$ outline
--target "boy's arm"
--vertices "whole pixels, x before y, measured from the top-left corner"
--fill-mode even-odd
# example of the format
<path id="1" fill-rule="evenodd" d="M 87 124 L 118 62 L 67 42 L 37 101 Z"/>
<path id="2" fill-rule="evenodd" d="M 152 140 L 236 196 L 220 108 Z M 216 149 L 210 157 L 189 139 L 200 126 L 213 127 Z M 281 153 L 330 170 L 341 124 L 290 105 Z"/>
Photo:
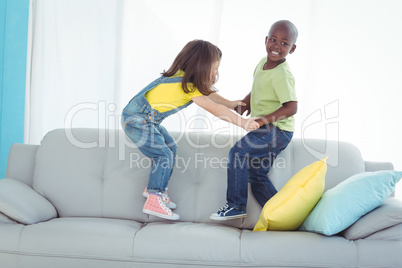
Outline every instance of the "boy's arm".
<path id="1" fill-rule="evenodd" d="M 218 94 L 219 93 L 214 92 L 207 96 L 209 99 L 216 103 L 221 104 L 225 106 L 230 109 L 234 109 L 238 106 L 243 106 L 244 104 L 239 100 L 231 101 L 225 98 Z"/>
<path id="2" fill-rule="evenodd" d="M 250 104 L 251 92 L 241 101 L 246 105 L 239 105 L 234 108 L 234 109 L 238 114 L 243 115 L 247 110 L 246 116 L 248 116 L 251 112 Z"/>
<path id="3" fill-rule="evenodd" d="M 285 119 L 297 113 L 297 101 L 288 101 L 290 102 L 283 103 L 281 107 L 277 110 L 274 112 L 263 117 L 257 118 L 255 121 L 259 123 L 260 126 L 270 123 Z"/>

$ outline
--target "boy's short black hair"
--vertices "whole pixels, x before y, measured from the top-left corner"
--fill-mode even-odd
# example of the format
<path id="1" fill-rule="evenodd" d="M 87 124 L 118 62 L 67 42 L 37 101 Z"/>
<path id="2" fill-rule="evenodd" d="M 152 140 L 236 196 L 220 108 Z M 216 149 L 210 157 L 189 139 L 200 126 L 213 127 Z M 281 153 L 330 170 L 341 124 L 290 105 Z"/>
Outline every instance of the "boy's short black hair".
<path id="1" fill-rule="evenodd" d="M 269 32 L 270 32 L 273 27 L 279 25 L 283 25 L 287 27 L 288 29 L 292 34 L 294 38 L 293 43 L 296 43 L 298 35 L 298 31 L 296 27 L 293 23 L 288 20 L 281 20 L 272 24 L 270 29 Z"/>

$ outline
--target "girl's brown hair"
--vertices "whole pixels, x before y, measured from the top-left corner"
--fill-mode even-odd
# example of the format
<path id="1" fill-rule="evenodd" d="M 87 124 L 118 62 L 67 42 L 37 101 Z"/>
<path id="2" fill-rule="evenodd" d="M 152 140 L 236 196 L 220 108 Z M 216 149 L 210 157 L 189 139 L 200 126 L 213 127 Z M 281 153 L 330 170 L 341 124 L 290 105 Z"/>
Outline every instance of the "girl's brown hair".
<path id="1" fill-rule="evenodd" d="M 194 92 L 196 87 L 203 95 L 208 95 L 214 92 L 211 88 L 213 84 L 210 77 L 213 63 L 221 59 L 222 53 L 220 49 L 216 46 L 207 41 L 199 40 L 193 40 L 188 43 L 177 56 L 169 69 L 161 74 L 166 77 L 173 76 L 176 72 L 180 70 L 184 71 L 184 75 L 182 81 L 182 87 L 185 93 Z M 189 88 L 187 83 L 193 83 L 193 86 Z"/>

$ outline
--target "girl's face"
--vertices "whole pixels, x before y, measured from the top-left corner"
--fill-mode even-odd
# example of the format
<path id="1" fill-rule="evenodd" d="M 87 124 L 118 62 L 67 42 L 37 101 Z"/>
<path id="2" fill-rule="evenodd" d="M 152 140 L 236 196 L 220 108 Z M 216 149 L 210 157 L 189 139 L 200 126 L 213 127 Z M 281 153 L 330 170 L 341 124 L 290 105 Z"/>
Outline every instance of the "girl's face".
<path id="1" fill-rule="evenodd" d="M 212 64 L 211 73 L 210 77 L 211 81 L 213 84 L 217 82 L 219 73 L 218 69 L 220 65 L 220 60 L 216 61 Z"/>

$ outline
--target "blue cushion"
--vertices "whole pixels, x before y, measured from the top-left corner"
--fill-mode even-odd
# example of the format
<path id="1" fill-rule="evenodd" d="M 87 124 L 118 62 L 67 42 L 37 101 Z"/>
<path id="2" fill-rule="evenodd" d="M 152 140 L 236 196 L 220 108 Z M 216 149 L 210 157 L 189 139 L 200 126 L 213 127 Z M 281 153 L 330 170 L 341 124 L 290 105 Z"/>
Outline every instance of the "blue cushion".
<path id="1" fill-rule="evenodd" d="M 333 188 L 324 193 L 321 199 L 316 206 L 308 216 L 300 228 L 302 230 L 315 232 L 330 236 L 339 233 L 357 221 L 360 217 L 374 209 L 383 203 L 386 198 L 394 191 L 396 183 L 402 178 L 402 172 L 390 170 L 392 171 L 383 171 L 360 173 L 353 176 L 340 183 Z"/>

